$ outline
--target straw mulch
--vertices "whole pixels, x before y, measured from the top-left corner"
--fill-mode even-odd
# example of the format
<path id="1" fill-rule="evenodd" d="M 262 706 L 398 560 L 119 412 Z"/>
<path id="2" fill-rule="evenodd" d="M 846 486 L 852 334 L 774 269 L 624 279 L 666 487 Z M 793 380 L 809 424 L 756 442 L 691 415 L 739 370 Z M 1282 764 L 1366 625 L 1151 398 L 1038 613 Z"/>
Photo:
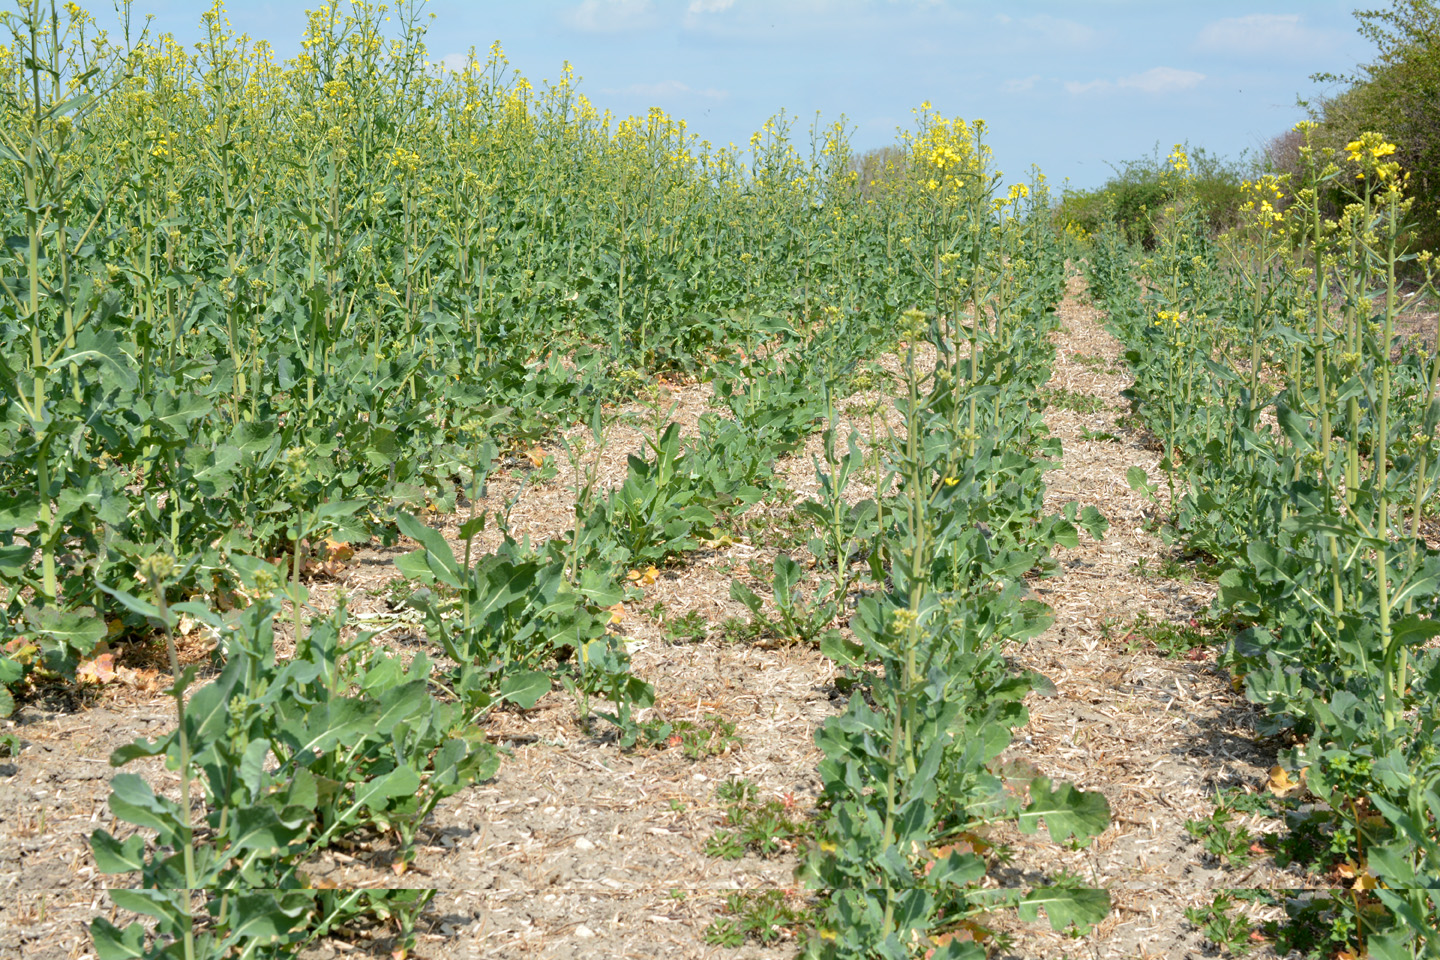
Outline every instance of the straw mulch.
<path id="1" fill-rule="evenodd" d="M 1131 433 L 1116 423 L 1129 409 L 1120 392 L 1129 384 L 1118 342 L 1102 328 L 1104 317 L 1084 300 L 1083 281 L 1076 277 L 1060 310 L 1063 326 L 1056 336 L 1057 362 L 1050 386 L 1101 399 L 1105 409 L 1089 414 L 1051 407 L 1045 419 L 1065 447 L 1062 468 L 1048 475 L 1048 501 L 1054 509 L 1071 500 L 1097 506 L 1111 523 L 1103 543 L 1082 536 L 1080 549 L 1060 552 L 1063 575 L 1036 584 L 1036 593 L 1055 610 L 1054 626 L 1016 652 L 1015 663 L 1040 672 L 1056 684 L 1056 697 L 1031 696 L 1029 725 L 1019 730 L 1005 759 L 1027 761 L 1047 776 L 1105 793 L 1112 810 L 1112 825 L 1090 848 L 1066 852 L 1044 838 L 1001 833 L 1014 847 L 1011 881 L 1025 885 L 1046 883 L 1065 871 L 1110 891 L 1114 910 L 1088 937 L 1074 939 L 1031 926 L 1016 932 L 1016 957 L 1198 957 L 1212 955 L 1184 917 L 1183 909 L 1209 903 L 1217 890 L 1241 887 L 1287 888 L 1306 885 L 1302 877 L 1281 872 L 1267 861 L 1238 872 L 1218 868 L 1185 831 L 1185 821 L 1209 816 L 1218 787 L 1263 788 L 1274 753 L 1254 737 L 1254 714 L 1205 647 L 1171 658 L 1147 643 L 1145 621 L 1188 625 L 1209 606 L 1214 585 L 1200 581 L 1164 579 L 1156 574 L 1163 558 L 1179 556 L 1155 535 L 1155 518 L 1167 509 L 1164 482 L 1153 505 L 1128 486 L 1127 468 L 1141 466 L 1153 483 L 1162 479 L 1152 438 Z"/>

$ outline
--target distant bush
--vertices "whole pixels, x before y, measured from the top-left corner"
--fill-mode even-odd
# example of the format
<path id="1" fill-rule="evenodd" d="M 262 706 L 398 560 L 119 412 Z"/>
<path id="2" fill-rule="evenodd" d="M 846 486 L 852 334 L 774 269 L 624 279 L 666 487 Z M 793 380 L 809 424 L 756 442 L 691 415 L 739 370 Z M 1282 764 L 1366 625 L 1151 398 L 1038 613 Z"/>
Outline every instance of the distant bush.
<path id="1" fill-rule="evenodd" d="M 1082 236 L 1093 235 L 1109 224 L 1119 228 L 1129 240 L 1149 248 L 1154 244 L 1155 228 L 1166 207 L 1177 195 L 1181 180 L 1157 145 L 1152 155 L 1124 163 L 1114 169 L 1114 175 L 1101 187 L 1085 190 L 1065 190 L 1055 212 L 1057 229 Z M 1243 157 L 1236 162 L 1187 145 L 1182 148 L 1189 160 L 1191 188 L 1212 228 L 1218 232 L 1234 225 L 1242 200 L 1242 185 L 1247 178 L 1262 171 L 1262 162 Z"/>
<path id="2" fill-rule="evenodd" d="M 857 186 L 863 195 L 871 195 L 881 186 L 892 181 L 903 179 L 907 174 L 909 162 L 909 153 L 901 146 L 891 145 L 885 147 L 852 154 L 849 163 L 850 170 L 857 175 Z"/>
<path id="3" fill-rule="evenodd" d="M 1407 193 L 1416 200 L 1411 212 L 1418 224 L 1417 244 L 1429 249 L 1440 248 L 1440 4 L 1433 0 L 1391 0 L 1390 9 L 1355 11 L 1359 32 L 1377 46 L 1376 60 L 1348 76 L 1321 74 L 1314 79 L 1347 82 L 1345 91 L 1311 104 L 1315 118 L 1321 122 L 1320 143 L 1338 153 L 1363 131 L 1377 131 L 1398 147 L 1394 158 L 1410 176 Z M 1295 137 L 1282 137 L 1271 143 L 1271 160 L 1283 169 L 1293 169 Z"/>

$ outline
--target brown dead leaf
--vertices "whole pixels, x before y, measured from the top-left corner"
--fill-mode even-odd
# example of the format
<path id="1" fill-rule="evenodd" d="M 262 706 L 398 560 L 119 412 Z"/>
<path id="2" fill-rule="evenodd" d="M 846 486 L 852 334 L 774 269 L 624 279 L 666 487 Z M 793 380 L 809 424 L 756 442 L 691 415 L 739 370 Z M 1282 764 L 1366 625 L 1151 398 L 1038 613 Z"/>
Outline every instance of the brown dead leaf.
<path id="1" fill-rule="evenodd" d="M 114 655 L 108 652 L 98 656 L 93 659 L 82 662 L 76 670 L 76 677 L 79 682 L 100 685 L 116 680 L 117 675 L 114 663 Z"/>
<path id="2" fill-rule="evenodd" d="M 648 586 L 653 584 L 658 580 L 659 572 L 655 566 L 651 565 L 644 570 L 632 570 L 627 573 L 627 580 L 634 584 L 641 586 Z"/>
<path id="3" fill-rule="evenodd" d="M 354 558 L 356 552 L 351 544 L 339 542 L 327 537 L 321 543 L 320 554 L 323 559 L 330 562 L 344 563 Z"/>
<path id="4" fill-rule="evenodd" d="M 1267 782 L 1267 789 L 1276 796 L 1284 797 L 1301 789 L 1302 783 L 1290 776 L 1289 772 L 1279 765 L 1271 767 L 1269 778 Z"/>

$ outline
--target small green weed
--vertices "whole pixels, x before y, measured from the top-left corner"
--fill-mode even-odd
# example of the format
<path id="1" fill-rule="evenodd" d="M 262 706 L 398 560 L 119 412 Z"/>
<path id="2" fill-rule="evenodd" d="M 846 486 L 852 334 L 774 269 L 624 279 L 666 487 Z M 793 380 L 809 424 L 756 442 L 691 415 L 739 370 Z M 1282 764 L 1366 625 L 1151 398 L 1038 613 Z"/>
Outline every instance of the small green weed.
<path id="1" fill-rule="evenodd" d="M 733 643 L 750 643 L 760 638 L 765 632 L 765 624 L 738 617 L 728 617 L 721 626 L 720 635 L 725 641 Z"/>
<path id="2" fill-rule="evenodd" d="M 736 735 L 736 724 L 714 714 L 708 714 L 702 723 L 684 720 L 672 723 L 661 720 L 654 720 L 640 724 L 640 740 L 650 746 L 659 747 L 679 747 L 686 758 L 696 761 L 712 756 L 724 755 L 743 743 L 742 739 Z"/>
<path id="3" fill-rule="evenodd" d="M 733 778 L 717 786 L 716 797 L 726 806 L 725 817 L 726 829 L 718 830 L 706 844 L 706 855 L 732 860 L 742 858 L 747 851 L 766 858 L 792 849 L 813 835 L 813 825 L 802 816 L 797 816 L 794 798 L 760 800 L 757 786 L 749 780 Z"/>
<path id="4" fill-rule="evenodd" d="M 1042 397 L 1048 406 L 1080 413 L 1095 413 L 1105 409 L 1105 403 L 1102 398 L 1066 388 L 1053 388 L 1042 391 Z"/>
<path id="5" fill-rule="evenodd" d="M 1214 643 L 1214 638 L 1203 621 L 1193 618 L 1185 623 L 1157 620 L 1143 613 L 1131 625 L 1129 636 L 1133 650 L 1147 644 L 1166 657 L 1195 656 L 1194 652 Z"/>
<path id="6" fill-rule="evenodd" d="M 1069 359 L 1078 364 L 1092 370 L 1113 374 L 1118 372 L 1116 365 L 1118 361 L 1095 354 L 1071 354 Z"/>
<path id="7" fill-rule="evenodd" d="M 418 582 L 404 577 L 396 577 L 389 580 L 384 589 L 387 603 L 391 610 L 396 611 L 406 609 L 410 600 L 419 586 Z"/>
<path id="8" fill-rule="evenodd" d="M 1105 431 L 1093 431 L 1086 427 L 1082 426 L 1080 432 L 1080 438 L 1082 441 L 1103 442 L 1119 442 L 1119 437 L 1113 433 Z"/>
<path id="9" fill-rule="evenodd" d="M 1242 957 L 1256 945 L 1251 936 L 1255 929 L 1250 921 L 1236 911 L 1236 898 L 1229 892 L 1222 891 L 1216 894 L 1212 902 L 1203 907 L 1185 909 L 1186 919 L 1219 952 Z"/>
<path id="10" fill-rule="evenodd" d="M 841 610 L 841 601 L 833 595 L 821 599 L 819 589 L 807 596 L 799 587 L 805 571 L 803 567 L 787 555 L 781 554 L 775 560 L 771 571 L 752 561 L 750 567 L 751 577 L 770 584 L 775 616 L 770 616 L 761 597 L 739 580 L 732 581 L 730 593 L 731 598 L 745 605 L 751 611 L 751 622 L 743 631 L 753 637 L 767 635 L 788 643 L 811 642 L 834 632 L 831 625 Z"/>
<path id="11" fill-rule="evenodd" d="M 1200 842 L 1208 854 L 1226 867 L 1237 868 L 1247 865 L 1255 853 L 1256 838 L 1244 825 L 1235 823 L 1235 811 L 1228 802 L 1229 798 L 1222 794 L 1217 797 L 1217 808 L 1208 818 L 1187 821 L 1185 827 L 1190 836 Z"/>
<path id="12" fill-rule="evenodd" d="M 813 925 L 812 910 L 807 906 L 791 906 L 784 890 L 770 889 L 762 891 L 746 891 L 730 894 L 727 898 L 723 916 L 709 925 L 704 932 L 705 941 L 709 944 L 733 948 L 742 946 L 750 939 L 766 946 L 787 937 L 797 937 L 804 930 Z"/>
<path id="13" fill-rule="evenodd" d="M 693 610 L 677 618 L 665 618 L 663 622 L 666 640 L 672 644 L 700 643 L 707 639 L 710 632 L 710 624 L 703 614 Z"/>
<path id="14" fill-rule="evenodd" d="M 1142 557 L 1132 566 L 1132 572 L 1142 577 L 1172 580 L 1186 583 L 1199 582 L 1214 583 L 1223 571 L 1223 567 L 1214 561 L 1201 556 L 1186 558 L 1167 556 L 1152 565 L 1149 557 Z"/>
<path id="15" fill-rule="evenodd" d="M 782 552 L 793 552 L 803 549 L 814 534 L 813 523 L 793 509 L 776 515 L 757 513 L 748 513 L 732 517 L 732 536 L 758 548 L 771 549 Z"/>

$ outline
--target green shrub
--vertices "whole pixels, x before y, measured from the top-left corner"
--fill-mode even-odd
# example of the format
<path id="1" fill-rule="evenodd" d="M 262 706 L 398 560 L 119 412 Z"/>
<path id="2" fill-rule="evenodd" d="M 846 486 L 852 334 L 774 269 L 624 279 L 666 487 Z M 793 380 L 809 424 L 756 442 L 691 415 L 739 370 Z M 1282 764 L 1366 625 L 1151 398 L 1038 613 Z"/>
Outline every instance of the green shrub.
<path id="1" fill-rule="evenodd" d="M 1408 192 L 1415 200 L 1411 213 L 1418 226 L 1417 246 L 1432 250 L 1440 245 L 1440 112 L 1435 105 L 1440 102 L 1440 4 L 1433 0 L 1393 0 L 1389 9 L 1355 11 L 1359 32 L 1377 46 L 1376 59 L 1348 77 L 1322 73 L 1314 79 L 1346 82 L 1349 86 L 1340 94 L 1317 101 L 1311 108 L 1321 124 L 1320 142 L 1338 153 L 1363 131 L 1377 131 L 1398 146 L 1395 158 L 1410 177 Z"/>
<path id="2" fill-rule="evenodd" d="M 1131 242 L 1142 244 L 1147 249 L 1154 245 L 1155 225 L 1178 194 L 1181 180 L 1157 145 L 1151 155 L 1124 163 L 1114 168 L 1114 175 L 1101 187 L 1085 190 L 1065 190 L 1055 212 L 1056 229 L 1086 236 L 1093 235 L 1109 224 L 1119 228 Z M 1241 184 L 1260 169 L 1260 162 L 1242 157 L 1235 161 L 1186 145 L 1180 145 L 1189 160 L 1191 189 L 1212 229 L 1218 232 L 1234 224 L 1242 198 Z"/>

